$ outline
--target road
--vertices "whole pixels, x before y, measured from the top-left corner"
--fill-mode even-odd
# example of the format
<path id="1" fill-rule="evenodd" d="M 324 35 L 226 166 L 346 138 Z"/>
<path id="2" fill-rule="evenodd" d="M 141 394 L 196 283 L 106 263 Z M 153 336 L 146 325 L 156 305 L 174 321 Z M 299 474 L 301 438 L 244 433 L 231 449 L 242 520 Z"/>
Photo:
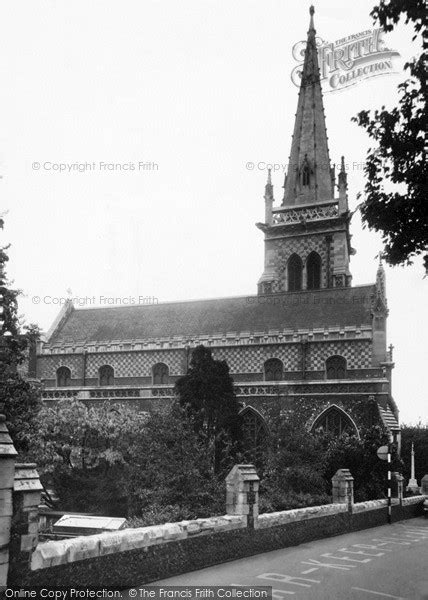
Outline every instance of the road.
<path id="1" fill-rule="evenodd" d="M 388 525 L 382 526 L 257 555 L 155 582 L 149 585 L 163 586 L 172 585 L 219 586 L 273 586 L 273 600 L 286 600 L 293 597 L 297 600 L 428 600 L 428 520 L 422 517 Z"/>

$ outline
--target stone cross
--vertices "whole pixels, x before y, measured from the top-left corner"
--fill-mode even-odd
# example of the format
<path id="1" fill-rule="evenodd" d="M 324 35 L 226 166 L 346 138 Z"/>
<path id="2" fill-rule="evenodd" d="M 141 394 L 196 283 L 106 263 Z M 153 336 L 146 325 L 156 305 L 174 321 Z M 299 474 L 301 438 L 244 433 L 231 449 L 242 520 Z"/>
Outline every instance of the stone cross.
<path id="1" fill-rule="evenodd" d="M 415 477 L 415 459 L 414 444 L 412 441 L 411 456 L 411 476 L 407 487 L 406 490 L 414 494 L 418 494 L 420 490 L 417 481 Z"/>

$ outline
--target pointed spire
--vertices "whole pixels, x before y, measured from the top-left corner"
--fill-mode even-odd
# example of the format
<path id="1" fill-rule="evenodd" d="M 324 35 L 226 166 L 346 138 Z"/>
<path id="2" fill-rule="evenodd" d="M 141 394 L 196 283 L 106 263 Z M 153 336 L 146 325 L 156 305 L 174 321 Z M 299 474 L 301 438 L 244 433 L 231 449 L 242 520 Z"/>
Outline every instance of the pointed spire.
<path id="1" fill-rule="evenodd" d="M 268 168 L 268 173 L 267 182 L 265 186 L 265 193 L 264 197 L 265 203 L 265 223 L 271 225 L 272 223 L 272 208 L 274 200 L 273 193 L 273 188 L 271 176 L 271 170 L 272 169 Z"/>
<path id="2" fill-rule="evenodd" d="M 326 128 L 319 70 L 314 21 L 314 9 L 311 5 L 310 12 L 310 20 L 299 94 L 293 137 L 288 170 L 284 193 L 283 205 L 288 206 L 299 204 L 328 202 L 334 199 L 334 189 L 332 181 Z"/>
<path id="3" fill-rule="evenodd" d="M 373 307 L 376 312 L 381 313 L 388 314 L 387 298 L 386 293 L 386 279 L 385 272 L 382 261 L 382 256 L 380 251 L 379 255 L 379 263 L 376 276 L 376 290 L 375 294 Z"/>
<path id="4" fill-rule="evenodd" d="M 309 10 L 310 14 L 310 19 L 309 32 L 311 32 L 313 31 L 315 35 L 316 31 L 314 25 L 314 17 L 313 17 L 315 10 L 313 5 L 311 5 Z"/>
<path id="5" fill-rule="evenodd" d="M 268 174 L 267 181 L 265 187 L 265 199 L 269 199 L 268 198 L 273 200 L 273 188 L 271 174 L 271 168 L 268 168 Z"/>
<path id="6" fill-rule="evenodd" d="M 342 188 L 347 189 L 347 174 L 345 166 L 345 160 L 343 155 L 341 158 L 341 168 L 339 174 L 338 180 L 338 184 L 339 190 Z"/>

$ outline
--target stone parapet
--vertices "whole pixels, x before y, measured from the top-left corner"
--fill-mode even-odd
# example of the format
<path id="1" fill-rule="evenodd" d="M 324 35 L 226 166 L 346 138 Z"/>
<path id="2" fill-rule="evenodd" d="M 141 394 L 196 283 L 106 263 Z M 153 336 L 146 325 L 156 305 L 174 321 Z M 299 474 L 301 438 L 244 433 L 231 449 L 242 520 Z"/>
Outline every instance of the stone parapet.
<path id="1" fill-rule="evenodd" d="M 32 556 L 31 565 L 31 570 L 38 570 L 92 558 L 133 550 L 142 549 L 175 541 L 182 540 L 192 537 L 246 528 L 246 516 L 223 515 L 218 517 L 204 518 L 133 529 L 126 529 L 110 533 L 105 533 L 62 540 L 39 543 Z"/>
<path id="2" fill-rule="evenodd" d="M 403 498 L 403 506 L 417 505 L 418 504 L 422 503 L 425 499 L 425 495 L 416 495 L 411 497 Z"/>
<path id="3" fill-rule="evenodd" d="M 258 516 L 257 527 L 258 529 L 311 519 L 348 512 L 347 506 L 344 504 L 331 504 L 329 505 L 324 505 L 269 513 L 264 513 Z"/>

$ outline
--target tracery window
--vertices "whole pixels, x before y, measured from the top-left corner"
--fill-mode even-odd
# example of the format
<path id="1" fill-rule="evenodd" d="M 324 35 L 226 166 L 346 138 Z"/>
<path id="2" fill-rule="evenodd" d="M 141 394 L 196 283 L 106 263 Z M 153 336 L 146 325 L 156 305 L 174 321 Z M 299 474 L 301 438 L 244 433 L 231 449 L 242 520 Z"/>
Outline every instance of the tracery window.
<path id="1" fill-rule="evenodd" d="M 321 285 L 321 258 L 319 254 L 315 252 L 311 252 L 307 260 L 307 290 L 313 290 L 320 289 Z"/>
<path id="2" fill-rule="evenodd" d="M 358 432 L 353 422 L 345 412 L 336 406 L 332 406 L 321 413 L 321 415 L 317 418 L 312 427 L 312 432 L 324 433 L 328 433 L 336 437 L 338 437 L 345 433 L 349 435 L 358 435 Z"/>
<path id="3" fill-rule="evenodd" d="M 64 366 L 58 368 L 56 372 L 57 382 L 57 386 L 60 387 L 66 387 L 70 385 L 71 381 L 71 372 L 69 368 Z"/>
<path id="4" fill-rule="evenodd" d="M 265 381 L 278 381 L 283 379 L 283 364 L 281 360 L 276 358 L 272 358 L 267 360 L 264 364 L 264 375 Z"/>
<path id="5" fill-rule="evenodd" d="M 102 386 L 110 386 L 114 385 L 114 369 L 109 365 L 104 365 L 99 368 L 99 385 Z"/>
<path id="6" fill-rule="evenodd" d="M 302 288 L 302 271 L 303 267 L 301 258 L 297 254 L 293 254 L 290 258 L 288 262 L 287 270 L 288 278 L 288 291 L 300 291 Z"/>
<path id="7" fill-rule="evenodd" d="M 153 372 L 153 385 L 169 384 L 169 369 L 167 365 L 163 363 L 158 363 L 153 366 L 152 374 Z"/>
<path id="8" fill-rule="evenodd" d="M 244 447 L 247 452 L 261 451 L 266 446 L 268 439 L 268 428 L 264 419 L 260 413 L 251 406 L 246 406 L 240 413 L 242 421 L 242 427 Z"/>
<path id="9" fill-rule="evenodd" d="M 326 375 L 327 379 L 344 379 L 346 376 L 346 370 L 347 366 L 346 359 L 341 356 L 330 356 L 326 361 Z"/>

